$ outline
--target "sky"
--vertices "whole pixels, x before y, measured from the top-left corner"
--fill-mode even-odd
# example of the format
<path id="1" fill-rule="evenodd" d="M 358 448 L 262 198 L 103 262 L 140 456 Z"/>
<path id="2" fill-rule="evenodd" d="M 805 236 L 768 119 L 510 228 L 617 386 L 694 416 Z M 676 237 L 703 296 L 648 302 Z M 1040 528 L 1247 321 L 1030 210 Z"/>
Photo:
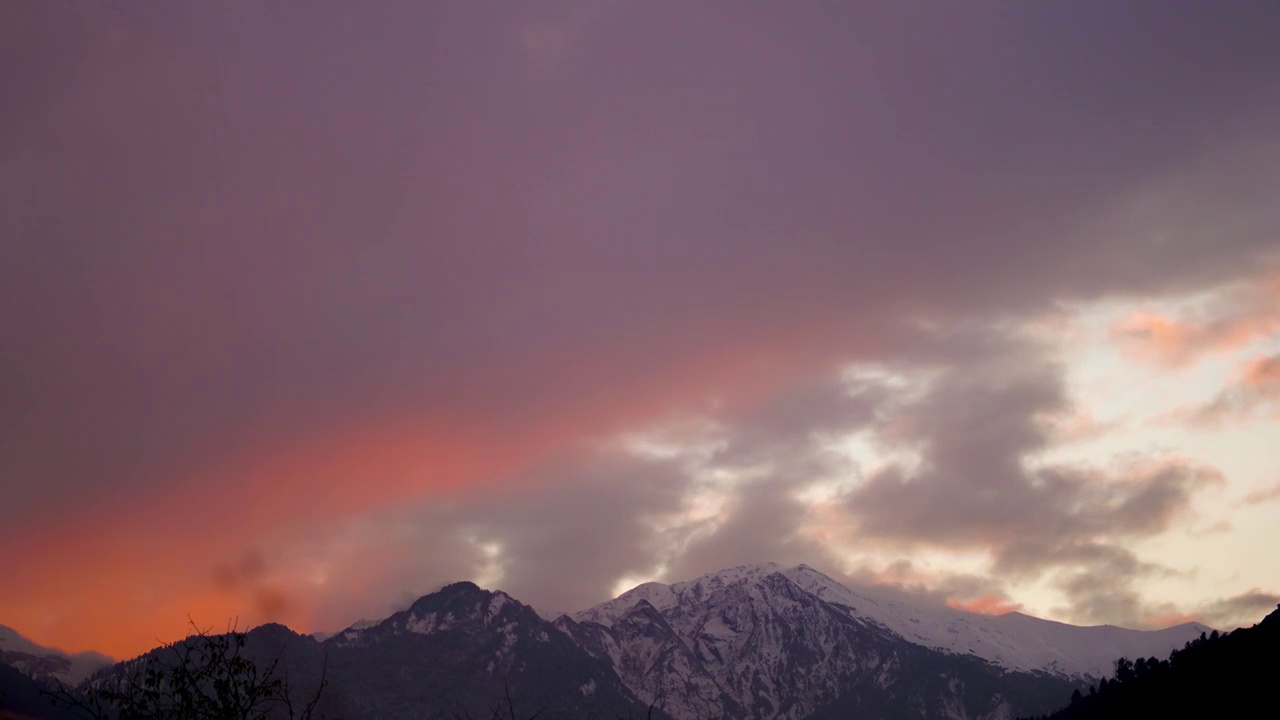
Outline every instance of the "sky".
<path id="1" fill-rule="evenodd" d="M 1159 627 L 1195 618 L 1224 629 L 1254 622 L 1280 601 L 1280 465 L 1280 42 L 1280 6 L 1272 1 L 868 2 L 128 3 L 15 0 L 0 7 L 0 621 L 47 645 L 127 656 L 181 636 L 188 626 L 283 622 L 298 631 L 331 631 L 391 612 L 453 580 L 503 589 L 548 615 L 587 608 L 645 580 L 675 581 L 746 562 L 808 563 L 846 582 L 896 585 L 924 601 L 995 613 L 1016 610 L 1071 623 Z"/>

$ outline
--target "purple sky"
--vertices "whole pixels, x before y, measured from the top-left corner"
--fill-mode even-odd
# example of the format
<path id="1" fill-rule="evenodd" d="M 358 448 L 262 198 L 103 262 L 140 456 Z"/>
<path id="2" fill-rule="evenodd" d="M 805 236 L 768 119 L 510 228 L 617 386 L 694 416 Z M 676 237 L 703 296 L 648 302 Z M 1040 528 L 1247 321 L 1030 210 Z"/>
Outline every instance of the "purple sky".
<path id="1" fill-rule="evenodd" d="M 0 11 L 0 520 L 0 576 L 11 578 L 0 620 L 49 643 L 128 654 L 180 630 L 188 613 L 283 620 L 303 630 L 331 629 L 457 578 L 483 578 L 550 612 L 603 601 L 626 579 L 679 578 L 735 562 L 796 558 L 849 578 L 909 584 L 963 604 L 994 597 L 1073 621 L 1141 625 L 1188 613 L 1227 624 L 1274 600 L 1280 576 L 1242 565 L 1232 590 L 1212 599 L 1161 588 L 1158 579 L 1213 565 L 1157 544 L 1195 525 L 1202 493 L 1264 493 L 1279 477 L 1229 471 L 1214 452 L 1232 453 L 1231 437 L 1275 437 L 1280 375 L 1262 366 L 1280 332 L 1280 92 L 1280 7 L 1273 2 L 819 3 L 82 3 L 15 0 Z M 1239 350 L 1239 363 L 1203 382 L 1232 414 L 1220 450 L 1101 446 L 1059 461 L 1063 427 L 1108 398 L 1076 388 L 1070 379 L 1098 365 L 1063 339 L 1108 307 L 1128 319 L 1111 337 L 1134 377 L 1194 370 L 1150 360 L 1177 344 L 1190 359 Z M 863 437 L 871 456 L 833 461 L 817 447 L 833 438 Z M 1204 520 L 1241 526 L 1240 508 Z M 1111 577 L 1106 595 L 1079 580 Z"/>

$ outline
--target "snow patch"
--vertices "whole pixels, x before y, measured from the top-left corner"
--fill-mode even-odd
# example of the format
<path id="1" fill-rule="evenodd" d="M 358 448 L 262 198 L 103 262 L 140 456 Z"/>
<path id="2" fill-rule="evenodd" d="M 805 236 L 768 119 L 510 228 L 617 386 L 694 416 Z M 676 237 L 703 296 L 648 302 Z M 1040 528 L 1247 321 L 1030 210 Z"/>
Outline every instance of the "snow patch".
<path id="1" fill-rule="evenodd" d="M 412 615 L 406 620 L 405 629 L 411 633 L 420 634 L 430 634 L 450 629 L 456 625 L 456 618 L 452 612 L 446 614 L 443 618 L 439 618 L 435 611 L 422 616 Z"/>

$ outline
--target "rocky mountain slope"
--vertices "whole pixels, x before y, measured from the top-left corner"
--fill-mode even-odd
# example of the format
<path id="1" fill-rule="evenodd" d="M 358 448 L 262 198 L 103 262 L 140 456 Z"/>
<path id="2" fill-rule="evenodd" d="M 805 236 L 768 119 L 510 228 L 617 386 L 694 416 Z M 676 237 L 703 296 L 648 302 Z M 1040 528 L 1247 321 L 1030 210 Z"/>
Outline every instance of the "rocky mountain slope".
<path id="1" fill-rule="evenodd" d="M 503 701 L 509 689 L 518 714 L 529 715 L 540 710 L 546 717 L 602 717 L 642 715 L 645 709 L 604 659 L 590 655 L 531 609 L 501 592 L 489 592 L 469 583 L 456 583 L 418 600 L 411 607 L 376 624 L 345 630 L 317 646 L 328 654 L 330 674 L 345 696 L 352 718 L 489 717 L 495 702 Z"/>
<path id="2" fill-rule="evenodd" d="M 1106 671 L 1115 657 L 1136 650 L 1165 653 L 1200 633 L 1204 626 L 1186 625 L 1153 634 L 1111 627 L 1081 628 L 1020 615 L 984 616 L 948 608 L 921 608 L 895 599 L 885 591 L 854 591 L 806 565 L 789 568 L 764 564 L 729 569 L 671 586 L 651 582 L 593 608 L 556 621 L 557 626 L 593 655 L 609 658 L 622 679 L 637 696 L 684 720 L 718 714 L 744 718 L 801 718 L 853 712 L 881 717 L 1002 717 L 1039 712 Z"/>

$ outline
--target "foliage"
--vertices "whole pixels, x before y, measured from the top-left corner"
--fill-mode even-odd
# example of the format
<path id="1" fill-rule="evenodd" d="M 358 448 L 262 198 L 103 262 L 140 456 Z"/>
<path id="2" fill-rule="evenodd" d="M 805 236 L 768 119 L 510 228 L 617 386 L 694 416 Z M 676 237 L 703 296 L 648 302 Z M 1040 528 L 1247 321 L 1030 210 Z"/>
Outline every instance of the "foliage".
<path id="1" fill-rule="evenodd" d="M 298 700 L 286 674 L 280 672 L 279 656 L 260 666 L 244 653 L 249 634 L 233 630 L 224 634 L 212 635 L 195 627 L 196 632 L 185 640 L 98 673 L 76 689 L 61 688 L 53 693 L 53 703 L 89 720 L 317 720 L 316 706 L 327 683 L 323 676 L 314 694 L 305 702 Z"/>
<path id="2" fill-rule="evenodd" d="M 1117 659 L 1114 677 L 1090 688 L 1087 694 L 1073 694 L 1070 705 L 1046 717 L 1050 720 L 1089 720 L 1119 718 L 1173 717 L 1254 717 L 1259 709 L 1275 706 L 1274 681 L 1280 674 L 1280 612 L 1279 608 L 1257 625 L 1220 635 L 1217 631 L 1188 643 L 1164 661 L 1157 658 Z"/>

